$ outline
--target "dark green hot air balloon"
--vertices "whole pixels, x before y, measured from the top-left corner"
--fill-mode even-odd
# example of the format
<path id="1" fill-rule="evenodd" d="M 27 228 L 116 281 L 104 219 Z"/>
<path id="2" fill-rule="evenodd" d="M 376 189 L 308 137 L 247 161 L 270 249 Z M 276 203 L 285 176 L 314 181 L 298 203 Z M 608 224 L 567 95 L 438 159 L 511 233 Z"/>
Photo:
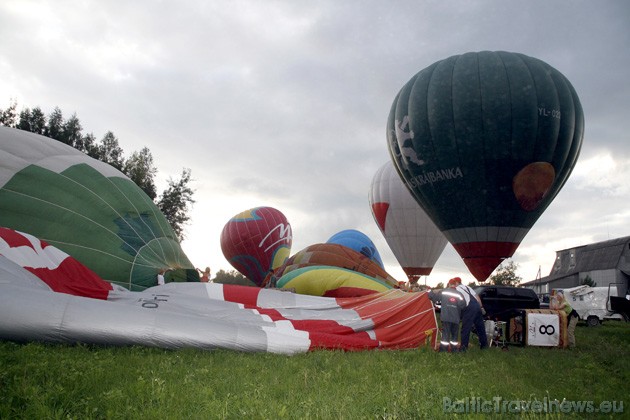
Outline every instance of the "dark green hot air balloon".
<path id="1" fill-rule="evenodd" d="M 579 99 L 572 85 L 561 73 L 541 60 L 517 53 L 484 51 L 453 56 L 437 62 L 419 72 L 400 90 L 393 103 L 387 125 L 387 136 L 389 151 L 399 174 L 414 196 L 458 252 L 477 281 L 484 281 L 504 259 L 512 256 L 527 233 L 558 193 L 568 178 L 578 158 L 584 130 L 584 117 Z"/>

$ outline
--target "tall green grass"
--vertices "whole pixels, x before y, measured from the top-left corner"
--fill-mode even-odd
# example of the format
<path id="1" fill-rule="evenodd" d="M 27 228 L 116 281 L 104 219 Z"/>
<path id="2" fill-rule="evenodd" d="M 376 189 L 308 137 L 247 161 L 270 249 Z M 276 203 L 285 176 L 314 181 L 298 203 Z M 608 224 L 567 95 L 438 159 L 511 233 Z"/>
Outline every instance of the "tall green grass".
<path id="1" fill-rule="evenodd" d="M 134 419 L 242 419 L 391 419 L 450 418 L 453 414 L 444 411 L 444 401 L 459 402 L 458 406 L 449 406 L 455 411 L 463 409 L 465 401 L 540 401 L 593 401 L 597 409 L 602 401 L 616 401 L 616 410 L 623 400 L 623 413 L 546 413 L 473 413 L 471 418 L 518 416 L 522 418 L 562 418 L 571 417 L 594 418 L 630 418 L 630 324 L 611 321 L 596 329 L 578 325 L 576 332 L 578 347 L 572 350 L 525 347 L 493 348 L 483 351 L 471 347 L 466 354 L 436 353 L 426 348 L 404 351 L 368 351 L 362 352 L 320 351 L 294 356 L 242 353 L 231 351 L 202 351 L 193 349 L 173 351 L 140 347 L 124 348 L 0 342 L 0 419 Z"/>

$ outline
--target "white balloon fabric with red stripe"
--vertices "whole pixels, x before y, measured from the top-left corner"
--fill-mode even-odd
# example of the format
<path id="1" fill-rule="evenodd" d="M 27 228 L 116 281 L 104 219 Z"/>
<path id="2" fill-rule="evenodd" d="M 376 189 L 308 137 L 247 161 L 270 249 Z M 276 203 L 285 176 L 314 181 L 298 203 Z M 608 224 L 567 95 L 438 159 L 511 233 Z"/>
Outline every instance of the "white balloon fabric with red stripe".
<path id="1" fill-rule="evenodd" d="M 48 244 L 29 234 L 2 227 L 0 227 L 0 253 L 36 276 L 49 286 L 53 291 L 80 296 L 103 299 L 107 298 L 108 294 L 113 288 L 111 284 L 101 279 L 98 275 L 70 256 L 57 248 Z"/>
<path id="2" fill-rule="evenodd" d="M 375 349 L 406 349 L 435 344 L 437 325 L 434 309 L 426 293 L 412 293 L 396 290 L 354 298 L 332 298 L 302 295 L 274 289 L 209 283 L 170 283 L 135 292 L 119 287 L 113 287 L 64 253 L 30 235 L 0 228 L 0 339 L 68 343 L 78 342 L 108 345 L 140 345 L 167 348 L 233 349 L 238 351 L 294 354 L 320 349 L 340 349 L 352 351 Z"/>

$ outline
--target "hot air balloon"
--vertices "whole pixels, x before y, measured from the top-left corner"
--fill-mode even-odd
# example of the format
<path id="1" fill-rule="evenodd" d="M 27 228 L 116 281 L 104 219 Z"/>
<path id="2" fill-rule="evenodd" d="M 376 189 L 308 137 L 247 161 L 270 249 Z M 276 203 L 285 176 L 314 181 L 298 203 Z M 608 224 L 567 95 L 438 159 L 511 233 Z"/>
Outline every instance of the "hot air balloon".
<path id="1" fill-rule="evenodd" d="M 157 272 L 169 268 L 168 281 L 198 281 L 198 274 L 182 250 L 171 227 L 159 209 L 137 185 L 116 169 L 58 141 L 35 134 L 0 126 L 0 225 L 33 235 L 62 250 L 98 274 L 103 279 L 137 291 L 157 284 Z"/>
<path id="2" fill-rule="evenodd" d="M 444 236 L 411 194 L 398 174 L 392 162 L 390 160 L 378 169 L 373 179 L 369 193 L 369 201 L 373 216 L 398 262 L 412 283 L 416 282 L 420 276 L 428 276 L 447 244 L 447 240 Z"/>
<path id="3" fill-rule="evenodd" d="M 335 234 L 328 239 L 327 243 L 343 245 L 360 253 L 366 256 L 377 263 L 384 269 L 384 265 L 376 247 L 370 238 L 360 231 L 352 229 L 346 229 Z"/>
<path id="4" fill-rule="evenodd" d="M 484 281 L 505 258 L 511 257 L 531 227 L 553 200 L 567 180 L 577 160 L 582 142 L 584 123 L 582 107 L 573 86 L 561 73 L 543 61 L 518 53 L 486 51 L 453 56 L 437 62 L 417 73 L 398 93 L 393 103 L 387 123 L 387 138 L 389 151 L 397 170 L 416 199 L 454 247 L 477 280 Z"/>
<path id="5" fill-rule="evenodd" d="M 220 237 L 221 250 L 230 264 L 257 286 L 262 286 L 268 274 L 283 264 L 289 256 L 292 243 L 291 227 L 283 213 L 273 207 L 257 207 L 242 212 L 231 218 L 224 227 Z"/>

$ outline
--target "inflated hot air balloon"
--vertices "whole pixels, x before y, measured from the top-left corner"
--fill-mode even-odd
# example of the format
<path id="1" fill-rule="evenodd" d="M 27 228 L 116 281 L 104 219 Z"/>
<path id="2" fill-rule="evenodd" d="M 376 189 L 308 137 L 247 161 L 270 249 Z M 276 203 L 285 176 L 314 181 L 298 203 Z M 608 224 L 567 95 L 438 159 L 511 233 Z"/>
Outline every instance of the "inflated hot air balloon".
<path id="1" fill-rule="evenodd" d="M 268 274 L 283 264 L 289 256 L 292 243 L 291 227 L 283 213 L 273 207 L 256 207 L 238 214 L 231 218 L 224 227 L 220 237 L 221 248 L 225 257 L 232 266 L 257 286 L 262 286 Z"/>
<path id="2" fill-rule="evenodd" d="M 435 63 L 416 74 L 401 90 L 395 98 L 387 123 L 387 134 L 389 151 L 399 173 L 417 200 L 458 252 L 477 281 L 484 281 L 505 258 L 511 257 L 529 230 L 558 193 L 568 178 L 577 160 L 581 146 L 584 128 L 583 111 L 578 97 L 572 85 L 560 72 L 538 59 L 515 53 L 486 51 L 453 56 Z"/>
<path id="3" fill-rule="evenodd" d="M 447 244 L 447 240 L 437 227 L 411 194 L 396 171 L 392 162 L 390 160 L 378 169 L 373 179 L 369 193 L 369 201 L 373 216 L 393 253 L 411 282 L 416 282 L 420 276 L 428 276 Z"/>
<path id="4" fill-rule="evenodd" d="M 384 269 L 384 265 L 376 247 L 370 238 L 360 231 L 352 229 L 346 229 L 335 234 L 328 239 L 327 243 L 343 245 L 360 253 L 366 256 L 377 263 Z"/>
<path id="5" fill-rule="evenodd" d="M 167 281 L 198 281 L 198 274 L 182 250 L 171 227 L 159 209 L 137 185 L 116 169 L 58 141 L 35 134 L 0 126 L 0 225 L 34 235 L 72 256 L 104 279 L 134 290 L 140 290 L 157 284 L 157 273 L 162 269 L 169 269 Z"/>

